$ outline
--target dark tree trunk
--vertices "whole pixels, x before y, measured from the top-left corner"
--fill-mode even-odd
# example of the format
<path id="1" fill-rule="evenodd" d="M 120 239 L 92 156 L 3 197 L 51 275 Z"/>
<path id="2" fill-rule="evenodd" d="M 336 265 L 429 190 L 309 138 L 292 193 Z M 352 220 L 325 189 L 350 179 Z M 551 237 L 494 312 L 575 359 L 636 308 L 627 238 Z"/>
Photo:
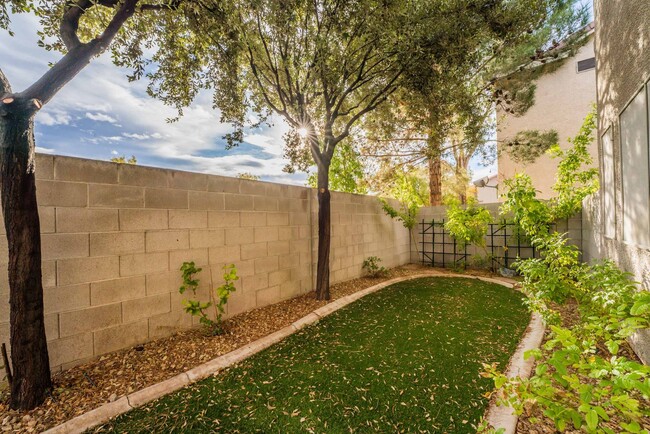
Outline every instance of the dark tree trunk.
<path id="1" fill-rule="evenodd" d="M 442 188 L 442 167 L 441 156 L 437 153 L 434 155 L 430 155 L 428 158 L 429 180 L 430 198 L 430 205 L 435 206 L 442 205 L 443 201 Z"/>
<path id="2" fill-rule="evenodd" d="M 0 115 L 0 172 L 2 209 L 8 242 L 10 302 L 10 335 L 13 376 L 10 406 L 15 409 L 32 409 L 42 403 L 52 385 L 44 323 L 43 294 L 41 275 L 41 255 L 40 226 L 36 196 L 34 159 L 33 112 L 18 110 Z"/>
<path id="3" fill-rule="evenodd" d="M 329 282 L 330 272 L 329 264 L 331 233 L 331 215 L 330 202 L 329 179 L 329 161 L 323 161 L 318 167 L 318 254 L 317 265 L 316 288 L 316 298 L 319 300 L 330 300 Z"/>

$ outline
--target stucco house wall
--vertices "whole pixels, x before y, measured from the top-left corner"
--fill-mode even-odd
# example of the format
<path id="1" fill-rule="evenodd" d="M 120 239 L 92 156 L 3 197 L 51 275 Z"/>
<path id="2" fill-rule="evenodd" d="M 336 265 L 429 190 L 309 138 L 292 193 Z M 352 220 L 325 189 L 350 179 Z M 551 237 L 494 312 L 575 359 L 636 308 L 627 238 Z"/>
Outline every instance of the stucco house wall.
<path id="1" fill-rule="evenodd" d="M 518 117 L 507 114 L 500 110 L 497 113 L 497 144 L 500 151 L 503 143 L 512 138 L 519 132 L 525 130 L 554 130 L 558 132 L 561 148 L 567 148 L 567 138 L 575 136 L 591 108 L 596 101 L 596 76 L 594 68 L 578 73 L 577 62 L 594 57 L 594 39 L 593 34 L 587 43 L 581 47 L 575 56 L 566 60 L 564 64 L 557 70 L 539 78 L 536 82 L 535 104 L 522 116 Z M 542 155 L 534 163 L 526 164 L 515 162 L 506 151 L 498 153 L 498 173 L 499 185 L 503 185 L 503 181 L 512 177 L 517 173 L 527 173 L 532 179 L 533 183 L 540 192 L 539 198 L 548 199 L 554 195 L 552 189 L 558 162 L 547 155 Z M 591 152 L 594 159 L 594 168 L 597 164 L 597 148 L 593 145 Z"/>
<path id="2" fill-rule="evenodd" d="M 631 273 L 644 289 L 650 290 L 650 247 L 647 242 L 650 219 L 650 199 L 647 195 L 648 187 L 644 182 L 650 182 L 650 163 L 648 159 L 648 118 L 650 114 L 650 102 L 647 97 L 650 77 L 650 9 L 647 0 L 628 0 L 622 1 L 596 0 L 594 4 L 596 24 L 595 41 L 597 72 L 599 158 L 601 174 L 601 192 L 585 201 L 583 216 L 585 258 L 590 259 L 610 258 Z M 630 142 L 622 143 L 621 136 L 629 132 L 629 126 L 621 127 L 621 115 L 636 96 L 646 101 L 645 126 L 640 128 L 633 146 L 638 148 L 639 155 L 646 155 L 638 161 L 638 170 L 623 170 L 622 152 L 629 152 Z M 646 363 L 650 362 L 650 331 L 637 334 L 634 340 L 636 351 Z M 639 185 L 629 189 L 633 192 L 625 192 L 623 178 L 630 175 L 642 180 Z M 636 206 L 636 211 L 632 217 L 624 207 L 625 200 Z M 623 219 L 627 219 L 627 240 L 624 228 Z M 630 193 L 646 191 L 632 198 Z"/>

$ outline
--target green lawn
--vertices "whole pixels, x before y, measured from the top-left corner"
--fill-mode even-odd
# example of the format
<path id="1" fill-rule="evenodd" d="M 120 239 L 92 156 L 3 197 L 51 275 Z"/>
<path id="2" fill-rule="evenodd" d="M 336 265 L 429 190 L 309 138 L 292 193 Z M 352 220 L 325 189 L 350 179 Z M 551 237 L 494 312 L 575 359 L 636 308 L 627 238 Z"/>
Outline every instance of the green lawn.
<path id="1" fill-rule="evenodd" d="M 168 432 L 197 433 L 216 432 L 239 433 L 263 432 L 268 433 L 430 432 L 447 433 L 471 433 L 484 412 L 487 402 L 482 394 L 492 388 L 491 380 L 480 378 L 481 363 L 498 362 L 501 366 L 506 365 L 530 319 L 520 293 L 502 286 L 472 279 L 454 278 L 422 278 L 396 284 L 359 300 L 238 365 L 226 371 L 129 413 L 101 428 L 101 432 L 137 433 Z"/>

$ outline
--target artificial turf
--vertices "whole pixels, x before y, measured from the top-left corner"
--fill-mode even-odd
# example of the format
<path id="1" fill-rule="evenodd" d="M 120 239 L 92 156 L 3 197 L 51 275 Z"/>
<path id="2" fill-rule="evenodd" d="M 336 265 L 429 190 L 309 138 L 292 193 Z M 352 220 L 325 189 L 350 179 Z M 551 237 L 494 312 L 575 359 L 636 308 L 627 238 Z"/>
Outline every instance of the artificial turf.
<path id="1" fill-rule="evenodd" d="M 98 430 L 102 432 L 137 433 L 200 433 L 215 432 L 238 433 L 287 433 L 412 432 L 465 433 L 473 432 L 487 405 L 484 393 L 492 388 L 491 380 L 481 378 L 482 363 L 498 362 L 502 367 L 506 365 L 530 320 L 520 293 L 502 286 L 473 279 L 436 277 L 401 282 L 365 297 L 230 369 L 126 414 Z"/>

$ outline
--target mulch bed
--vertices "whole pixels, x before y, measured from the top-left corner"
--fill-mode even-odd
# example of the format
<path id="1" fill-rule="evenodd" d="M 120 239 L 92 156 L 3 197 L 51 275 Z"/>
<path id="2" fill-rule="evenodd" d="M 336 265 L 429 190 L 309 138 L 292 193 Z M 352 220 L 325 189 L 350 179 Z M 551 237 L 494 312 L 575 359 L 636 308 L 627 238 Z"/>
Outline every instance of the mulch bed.
<path id="1" fill-rule="evenodd" d="M 207 336 L 202 329 L 188 330 L 129 349 L 102 356 L 97 360 L 74 367 L 53 376 L 54 389 L 50 397 L 37 409 L 27 412 L 17 412 L 8 408 L 6 390 L 0 398 L 0 431 L 22 433 L 41 432 L 125 395 L 165 380 L 258 339 L 289 325 L 295 321 L 327 303 L 315 299 L 312 292 L 293 299 L 243 313 L 225 321 L 227 333 L 220 336 Z M 389 279 L 421 273 L 424 267 L 410 265 L 390 270 L 388 276 L 381 278 L 359 278 L 331 286 L 331 299 L 335 300 Z"/>

